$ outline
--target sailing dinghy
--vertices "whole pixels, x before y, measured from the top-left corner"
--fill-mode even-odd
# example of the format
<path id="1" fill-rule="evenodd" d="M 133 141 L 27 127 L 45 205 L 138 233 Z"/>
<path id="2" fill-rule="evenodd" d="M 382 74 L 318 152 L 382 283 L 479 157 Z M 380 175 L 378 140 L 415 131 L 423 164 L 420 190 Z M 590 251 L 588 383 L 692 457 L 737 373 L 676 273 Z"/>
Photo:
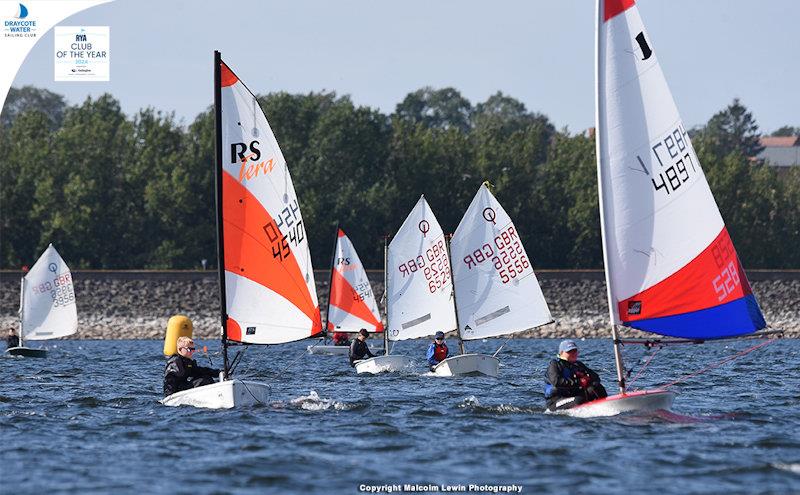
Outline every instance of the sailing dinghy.
<path id="1" fill-rule="evenodd" d="M 384 369 L 392 371 L 410 366 L 411 361 L 408 357 L 389 354 L 389 341 L 398 341 L 429 336 L 440 330 L 446 332 L 456 328 L 454 308 L 452 300 L 452 286 L 449 260 L 444 233 L 425 199 L 422 195 L 392 240 L 385 249 L 385 282 L 387 323 L 385 355 L 363 361 L 356 364 L 358 373 Z"/>
<path id="2" fill-rule="evenodd" d="M 446 359 L 433 368 L 435 374 L 443 376 L 484 374 L 494 377 L 498 375 L 499 359 L 494 355 L 463 353 L 463 341 L 482 339 L 517 333 L 554 322 L 528 256 L 511 219 L 484 183 L 479 189 L 453 235 L 450 245 L 457 321 L 462 353 Z"/>
<path id="3" fill-rule="evenodd" d="M 343 230 L 337 227 L 337 235 L 332 260 L 329 296 L 325 326 L 327 333 L 336 332 L 356 333 L 363 329 L 373 333 L 384 333 L 384 328 L 376 300 L 366 272 L 352 243 Z M 313 345 L 306 348 L 310 354 L 341 354 L 348 355 L 350 347 L 338 345 Z"/>
<path id="4" fill-rule="evenodd" d="M 165 406 L 189 405 L 208 408 L 230 408 L 267 402 L 268 386 L 263 383 L 232 379 L 232 368 L 240 354 L 232 362 L 227 358 L 230 345 L 277 344 L 304 339 L 321 333 L 321 321 L 308 242 L 298 201 L 286 162 L 267 120 L 254 95 L 222 60 L 219 52 L 215 52 L 216 193 L 219 277 L 221 306 L 223 368 L 221 382 L 174 393 L 161 401 Z"/>
<path id="5" fill-rule="evenodd" d="M 696 341 L 744 336 L 763 329 L 766 325 L 661 70 L 651 40 L 644 27 L 634 0 L 597 0 L 596 84 L 596 141 L 601 226 L 611 328 L 620 394 L 567 409 L 564 413 L 581 417 L 608 416 L 626 412 L 670 408 L 674 397 L 672 390 L 647 390 L 631 393 L 626 390 L 625 373 L 617 326 L 623 326 L 667 336 Z"/>
<path id="6" fill-rule="evenodd" d="M 77 311 L 73 283 L 70 270 L 51 243 L 26 275 L 21 280 L 20 313 L 20 341 L 17 347 L 7 348 L 6 353 L 14 356 L 37 357 L 44 358 L 48 352 L 44 349 L 24 347 L 24 340 L 44 340 L 68 336 L 77 333 Z"/>

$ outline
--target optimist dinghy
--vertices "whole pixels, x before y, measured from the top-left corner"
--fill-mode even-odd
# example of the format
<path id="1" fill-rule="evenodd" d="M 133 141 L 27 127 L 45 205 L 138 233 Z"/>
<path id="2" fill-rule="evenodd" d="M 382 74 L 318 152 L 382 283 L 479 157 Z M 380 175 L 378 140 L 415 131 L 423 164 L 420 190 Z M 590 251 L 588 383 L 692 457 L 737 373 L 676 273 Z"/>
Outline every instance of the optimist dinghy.
<path id="1" fill-rule="evenodd" d="M 699 341 L 746 336 L 764 328 L 766 324 L 676 107 L 657 59 L 657 53 L 644 27 L 634 0 L 597 0 L 596 89 L 597 149 L 600 214 L 610 322 L 620 394 L 558 412 L 583 417 L 605 416 L 627 412 L 669 408 L 675 395 L 667 389 L 627 392 L 618 326 L 629 327 L 661 335 Z"/>
<path id="2" fill-rule="evenodd" d="M 389 354 L 389 342 L 429 336 L 440 330 L 446 332 L 456 328 L 454 308 L 452 300 L 452 284 L 445 235 L 423 195 L 409 214 L 391 242 L 385 248 L 385 276 L 387 324 L 385 355 L 356 363 L 358 373 L 384 369 L 394 371 L 411 366 L 411 358 Z"/>
<path id="3" fill-rule="evenodd" d="M 229 345 L 277 344 L 300 340 L 321 334 L 322 327 L 308 242 L 298 201 L 286 162 L 267 120 L 254 95 L 222 60 L 219 52 L 215 52 L 216 189 L 218 256 L 221 308 L 223 369 L 221 382 L 175 393 L 162 400 L 165 405 L 188 405 L 207 408 L 229 408 L 264 403 L 268 395 L 268 384 L 231 379 L 232 368 L 240 354 L 229 362 L 228 351 Z"/>
<path id="4" fill-rule="evenodd" d="M 434 367 L 433 372 L 438 376 L 479 375 L 498 376 L 499 360 L 495 355 L 468 353 L 463 352 L 463 341 L 489 338 L 517 333 L 553 322 L 553 320 L 528 256 L 511 219 L 484 183 L 479 189 L 453 235 L 450 245 L 457 321 L 462 353 L 448 358 Z"/>
<path id="5" fill-rule="evenodd" d="M 16 356 L 45 358 L 48 352 L 44 349 L 32 348 L 24 346 L 24 340 L 46 340 L 68 336 L 77 333 L 77 311 L 73 283 L 70 270 L 51 243 L 26 275 L 21 279 L 20 302 L 20 326 L 19 345 L 5 350 L 6 354 Z"/>

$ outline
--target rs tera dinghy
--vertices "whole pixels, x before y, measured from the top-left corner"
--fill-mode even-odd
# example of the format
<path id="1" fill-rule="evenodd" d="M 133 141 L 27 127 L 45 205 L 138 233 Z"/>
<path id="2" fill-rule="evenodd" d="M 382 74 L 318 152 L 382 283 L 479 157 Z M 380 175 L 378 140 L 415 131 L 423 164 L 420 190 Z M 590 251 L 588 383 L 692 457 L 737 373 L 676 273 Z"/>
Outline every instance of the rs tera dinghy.
<path id="1" fill-rule="evenodd" d="M 185 405 L 208 408 L 228 408 L 265 403 L 270 389 L 266 383 L 232 379 L 228 350 L 229 345 L 281 344 L 320 335 L 322 328 L 308 242 L 297 198 L 286 162 L 267 120 L 254 95 L 221 59 L 219 52 L 215 52 L 216 191 L 218 258 L 221 308 L 223 367 L 221 382 L 177 392 L 162 400 L 163 404 L 172 406 Z"/>

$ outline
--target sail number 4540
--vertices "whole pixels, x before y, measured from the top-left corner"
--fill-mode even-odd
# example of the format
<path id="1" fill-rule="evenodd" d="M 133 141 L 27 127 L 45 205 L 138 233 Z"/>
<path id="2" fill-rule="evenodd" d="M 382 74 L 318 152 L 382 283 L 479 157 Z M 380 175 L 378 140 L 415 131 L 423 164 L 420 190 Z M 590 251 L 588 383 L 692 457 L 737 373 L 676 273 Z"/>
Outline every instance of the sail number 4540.
<path id="1" fill-rule="evenodd" d="M 292 252 L 289 243 L 291 243 L 296 246 L 305 239 L 305 232 L 303 227 L 303 223 L 299 215 L 299 208 L 296 198 L 292 203 L 287 206 L 277 215 L 275 220 L 265 225 L 263 228 L 272 246 L 272 251 L 273 257 L 282 260 L 291 256 Z M 288 233 L 282 235 L 282 229 Z"/>

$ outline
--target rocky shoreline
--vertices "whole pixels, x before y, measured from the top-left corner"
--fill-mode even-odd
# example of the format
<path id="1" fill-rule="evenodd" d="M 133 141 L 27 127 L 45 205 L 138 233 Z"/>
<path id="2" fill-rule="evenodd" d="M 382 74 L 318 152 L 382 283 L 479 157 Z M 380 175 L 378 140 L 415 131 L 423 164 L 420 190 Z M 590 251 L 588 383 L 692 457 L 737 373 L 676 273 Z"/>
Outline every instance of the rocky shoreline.
<path id="1" fill-rule="evenodd" d="M 73 274 L 79 317 L 79 330 L 74 339 L 162 339 L 168 318 L 175 314 L 184 314 L 193 319 L 196 337 L 208 339 L 218 335 L 219 321 L 218 287 L 216 273 L 210 272 L 172 275 L 168 272 L 152 273 L 107 272 L 101 275 L 77 272 Z M 608 314 L 604 281 L 597 274 L 581 275 L 567 272 L 561 277 L 557 271 L 538 277 L 556 323 L 520 334 L 526 338 L 608 338 Z M 753 280 L 752 286 L 768 322 L 773 328 L 783 330 L 786 337 L 800 338 L 800 279 L 793 277 Z M 0 279 L 0 321 L 4 335 L 7 327 L 18 327 L 19 285 L 18 276 L 7 272 Z M 323 312 L 328 290 L 328 273 L 318 272 L 316 278 L 319 297 Z M 381 294 L 383 290 L 382 272 L 372 272 L 370 276 L 375 294 Z"/>

